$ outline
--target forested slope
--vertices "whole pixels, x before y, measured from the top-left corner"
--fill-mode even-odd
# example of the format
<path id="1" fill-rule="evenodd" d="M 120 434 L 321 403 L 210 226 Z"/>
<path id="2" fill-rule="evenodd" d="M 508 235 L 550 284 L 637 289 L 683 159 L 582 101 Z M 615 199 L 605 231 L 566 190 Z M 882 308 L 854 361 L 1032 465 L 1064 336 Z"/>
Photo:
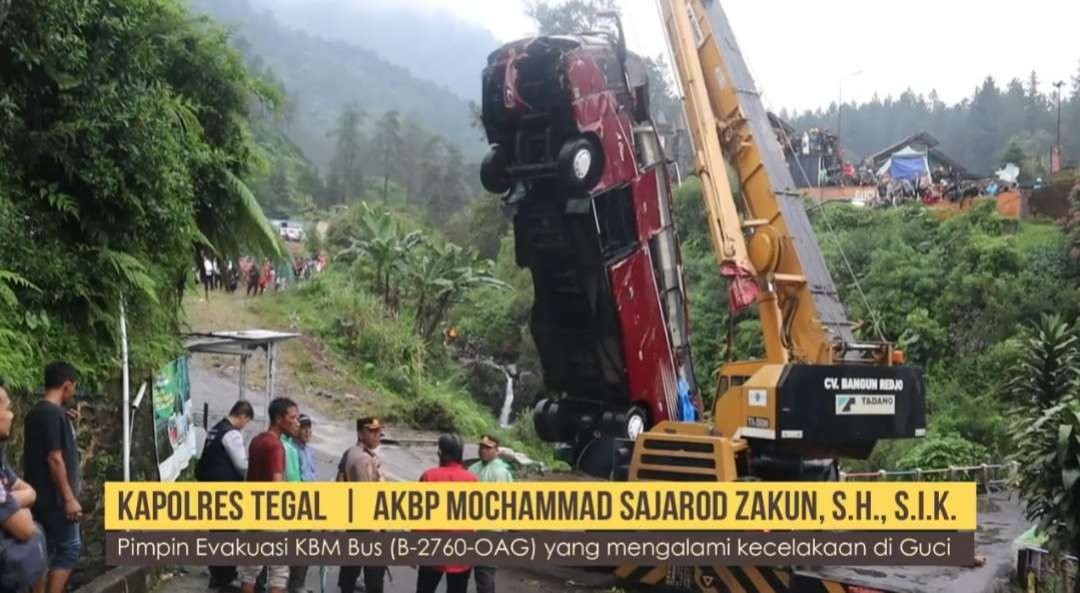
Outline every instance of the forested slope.
<path id="1" fill-rule="evenodd" d="M 354 104 L 373 117 L 392 109 L 445 136 L 472 156 L 478 156 L 483 150 L 479 134 L 471 127 L 467 102 L 442 86 L 414 77 L 407 69 L 391 64 L 371 51 L 340 41 L 330 41 L 292 28 L 266 11 L 259 12 L 246 0 L 192 0 L 192 6 L 197 10 L 204 11 L 234 30 L 233 43 L 246 55 L 256 56 L 275 73 L 286 91 L 291 105 L 287 113 L 289 134 L 313 162 L 323 168 L 331 160 L 333 143 L 326 139 L 346 105 Z"/>

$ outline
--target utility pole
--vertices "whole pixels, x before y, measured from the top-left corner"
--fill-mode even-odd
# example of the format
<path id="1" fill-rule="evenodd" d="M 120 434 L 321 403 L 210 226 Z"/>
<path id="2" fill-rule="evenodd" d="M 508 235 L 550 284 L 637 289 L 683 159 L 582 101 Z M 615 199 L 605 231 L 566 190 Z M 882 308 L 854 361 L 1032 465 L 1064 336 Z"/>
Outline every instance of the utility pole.
<path id="1" fill-rule="evenodd" d="M 843 85 L 844 81 L 858 76 L 862 74 L 863 70 L 859 70 L 849 74 L 839 81 L 839 89 L 837 107 L 838 105 L 838 115 L 837 138 L 843 140 L 841 139 L 842 133 L 842 120 L 843 98 Z"/>
<path id="2" fill-rule="evenodd" d="M 844 165 L 842 143 L 843 143 L 842 134 L 843 87 L 844 81 L 858 76 L 862 74 L 864 70 L 860 69 L 840 79 L 839 84 L 838 100 L 837 104 L 838 112 L 838 122 L 836 135 L 837 141 L 837 153 L 834 157 L 839 161 L 841 169 L 841 180 L 843 177 L 843 169 Z M 824 198 L 824 183 L 819 183 L 822 195 L 822 201 Z"/>
<path id="3" fill-rule="evenodd" d="M 1051 174 L 1055 174 L 1060 171 L 1063 158 L 1062 150 L 1061 127 L 1061 112 L 1062 106 L 1061 89 L 1065 84 L 1062 80 L 1052 84 L 1056 89 L 1057 113 L 1056 136 L 1056 141 L 1051 160 Z"/>

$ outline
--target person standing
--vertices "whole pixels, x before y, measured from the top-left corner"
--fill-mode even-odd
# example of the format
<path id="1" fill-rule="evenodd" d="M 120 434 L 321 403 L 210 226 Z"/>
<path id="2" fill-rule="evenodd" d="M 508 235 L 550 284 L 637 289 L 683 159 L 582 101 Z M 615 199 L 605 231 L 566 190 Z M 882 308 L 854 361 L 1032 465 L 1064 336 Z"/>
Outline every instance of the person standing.
<path id="1" fill-rule="evenodd" d="M 491 435 L 483 435 L 478 442 L 478 448 L 480 460 L 469 467 L 469 471 L 481 482 L 513 482 L 512 473 L 506 463 L 499 458 L 500 441 Z M 477 593 L 495 593 L 495 567 L 489 566 L 475 566 L 473 570 Z"/>
<path id="2" fill-rule="evenodd" d="M 36 494 L 32 488 L 15 474 L 7 465 L 3 447 L 11 436 L 14 414 L 4 378 L 0 376 L 0 541 L 7 540 L 0 555 L 5 566 L 18 568 L 12 571 L 0 571 L 0 593 L 13 593 L 32 586 L 45 576 L 47 564 L 45 536 L 34 522 L 30 509 L 35 500 Z"/>
<path id="3" fill-rule="evenodd" d="M 248 401 L 240 400 L 233 405 L 228 415 L 216 424 L 208 431 L 203 451 L 196 466 L 195 475 L 199 482 L 238 482 L 244 480 L 248 466 L 248 455 L 243 439 L 242 431 L 254 417 L 253 407 Z M 224 593 L 237 575 L 236 566 L 209 566 L 210 576 L 209 589 Z"/>
<path id="4" fill-rule="evenodd" d="M 269 415 L 270 425 L 266 431 L 258 435 L 253 439 L 249 448 L 249 462 L 247 474 L 247 482 L 285 482 L 286 456 L 282 436 L 297 431 L 299 415 L 298 407 L 295 402 L 287 398 L 280 397 L 273 400 L 269 407 Z M 286 566 L 267 566 L 267 583 L 270 593 L 285 593 L 290 569 Z M 256 583 L 263 566 L 241 566 L 239 570 L 243 593 L 254 593 Z"/>
<path id="5" fill-rule="evenodd" d="M 261 283 L 259 265 L 255 262 L 251 260 L 247 277 L 247 287 L 246 296 L 258 296 Z"/>
<path id="6" fill-rule="evenodd" d="M 209 301 L 209 291 L 211 290 L 213 282 L 213 265 L 208 255 L 204 252 L 202 255 L 202 281 L 207 302 Z"/>
<path id="7" fill-rule="evenodd" d="M 84 515 L 78 496 L 80 485 L 80 457 L 74 429 L 65 407 L 73 401 L 77 392 L 78 373 L 71 364 L 58 361 L 47 365 L 44 375 L 45 389 L 43 396 L 31 409 L 24 420 L 24 457 L 23 476 L 37 494 L 32 510 L 33 517 L 44 528 L 49 568 L 47 577 L 34 586 L 34 593 L 63 593 L 71 573 L 79 561 L 81 542 L 79 523 Z"/>
<path id="8" fill-rule="evenodd" d="M 298 419 L 295 429 L 282 435 L 281 439 L 285 450 L 286 460 L 285 481 L 290 482 L 302 482 L 302 476 L 301 459 L 297 440 L 300 430 L 299 419 L 307 417 L 301 414 Z"/>
<path id="9" fill-rule="evenodd" d="M 317 474 L 313 451 L 309 444 L 311 442 L 313 431 L 313 424 L 311 419 L 308 415 L 301 414 L 299 422 L 300 427 L 296 443 L 300 456 L 302 480 L 306 482 L 310 482 L 317 481 Z"/>
<path id="10" fill-rule="evenodd" d="M 312 422 L 309 416 L 302 413 L 299 417 L 299 427 L 295 438 L 289 438 L 289 446 L 295 451 L 298 462 L 298 480 L 292 480 L 287 469 L 287 481 L 302 481 L 307 482 L 316 481 L 314 462 L 312 451 L 308 446 L 312 433 Z M 290 568 L 288 587 L 289 593 L 304 593 L 306 589 L 305 584 L 309 566 L 294 566 Z"/>
<path id="11" fill-rule="evenodd" d="M 476 482 L 478 478 L 463 467 L 463 446 L 460 439 L 453 435 L 442 435 L 438 441 L 439 466 L 425 471 L 420 478 L 420 482 Z M 447 584 L 446 593 L 466 593 L 471 567 L 467 565 L 442 565 L 438 566 L 422 566 L 418 568 L 416 593 L 434 593 L 445 574 Z"/>
<path id="12" fill-rule="evenodd" d="M 216 291 L 220 291 L 223 287 L 220 260 L 216 255 L 212 261 L 212 284 L 211 288 Z"/>
<path id="13" fill-rule="evenodd" d="M 365 417 L 357 420 L 357 444 L 345 451 L 339 463 L 337 481 L 354 482 L 385 482 L 385 474 L 380 460 L 376 454 L 382 435 L 382 425 L 377 417 Z M 342 593 L 354 593 L 356 589 L 356 582 L 362 571 L 364 576 L 364 589 L 366 593 L 383 593 L 386 566 L 341 566 L 339 573 L 338 583 Z"/>
<path id="14" fill-rule="evenodd" d="M 259 295 L 263 294 L 268 286 L 272 285 L 274 280 L 273 273 L 273 269 L 268 258 L 264 258 L 259 283 Z"/>

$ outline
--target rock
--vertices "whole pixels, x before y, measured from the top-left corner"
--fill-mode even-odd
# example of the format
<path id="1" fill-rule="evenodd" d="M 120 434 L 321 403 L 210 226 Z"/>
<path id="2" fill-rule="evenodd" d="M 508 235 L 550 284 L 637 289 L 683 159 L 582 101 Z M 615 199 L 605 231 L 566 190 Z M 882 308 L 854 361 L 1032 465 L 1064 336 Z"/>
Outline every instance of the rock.
<path id="1" fill-rule="evenodd" d="M 526 455 L 505 447 L 501 447 L 498 455 L 505 461 L 507 461 L 518 467 L 527 467 L 541 465 Z"/>

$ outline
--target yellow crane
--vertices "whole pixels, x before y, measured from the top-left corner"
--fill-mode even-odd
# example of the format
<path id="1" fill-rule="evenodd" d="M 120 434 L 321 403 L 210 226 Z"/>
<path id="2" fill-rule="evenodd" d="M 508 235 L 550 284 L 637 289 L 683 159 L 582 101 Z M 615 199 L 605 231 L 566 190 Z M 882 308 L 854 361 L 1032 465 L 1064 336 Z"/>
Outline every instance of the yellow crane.
<path id="1" fill-rule="evenodd" d="M 712 425 L 664 421 L 635 441 L 630 479 L 730 480 L 746 477 L 771 480 L 818 480 L 836 477 L 836 457 L 867 457 L 877 440 L 925 436 L 925 389 L 921 369 L 903 364 L 903 353 L 886 341 L 857 341 L 806 213 L 806 199 L 796 187 L 777 134 L 718 0 L 658 0 L 678 82 L 683 94 L 686 119 L 695 149 L 696 170 L 702 181 L 705 212 L 720 270 L 730 281 L 732 309 L 756 305 L 763 335 L 764 359 L 727 362 L 721 368 Z"/>
<path id="2" fill-rule="evenodd" d="M 630 480 L 720 481 L 743 480 L 828 480 L 838 478 L 836 457 L 866 457 L 879 439 L 925 437 L 925 383 L 920 369 L 903 365 L 903 354 L 886 341 L 857 341 L 807 216 L 805 197 L 797 190 L 776 132 L 718 0 L 658 0 L 695 151 L 696 168 L 703 188 L 704 209 L 721 273 L 729 279 L 733 310 L 756 305 L 765 347 L 764 359 L 726 362 L 721 368 L 712 424 L 663 421 L 635 439 L 628 475 Z M 707 593 L 738 591 L 768 593 L 793 590 L 848 591 L 844 584 L 787 570 L 758 567 L 694 567 L 690 584 L 673 577 L 665 566 L 623 566 L 615 574 L 632 582 L 692 585 Z"/>

